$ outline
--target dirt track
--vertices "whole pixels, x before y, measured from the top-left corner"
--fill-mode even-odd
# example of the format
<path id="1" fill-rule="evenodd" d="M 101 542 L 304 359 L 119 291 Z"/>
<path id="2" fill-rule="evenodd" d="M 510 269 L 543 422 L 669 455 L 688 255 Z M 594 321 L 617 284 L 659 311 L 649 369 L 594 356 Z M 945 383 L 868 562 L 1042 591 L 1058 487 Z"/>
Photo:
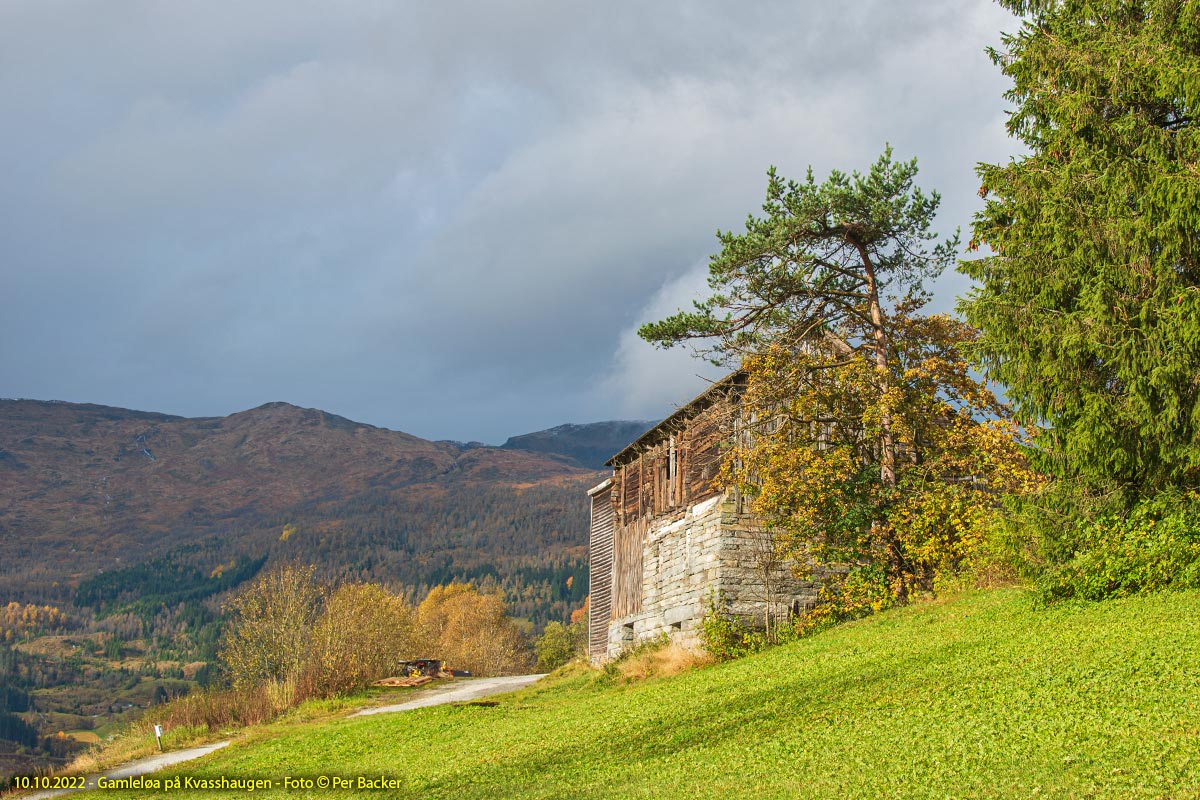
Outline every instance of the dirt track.
<path id="1" fill-rule="evenodd" d="M 473 700 L 491 695 L 520 689 L 533 683 L 545 675 L 543 674 L 461 680 L 445 685 L 431 687 L 420 696 L 404 703 L 364 709 L 350 716 L 361 716 L 404 711 L 447 703 Z"/>

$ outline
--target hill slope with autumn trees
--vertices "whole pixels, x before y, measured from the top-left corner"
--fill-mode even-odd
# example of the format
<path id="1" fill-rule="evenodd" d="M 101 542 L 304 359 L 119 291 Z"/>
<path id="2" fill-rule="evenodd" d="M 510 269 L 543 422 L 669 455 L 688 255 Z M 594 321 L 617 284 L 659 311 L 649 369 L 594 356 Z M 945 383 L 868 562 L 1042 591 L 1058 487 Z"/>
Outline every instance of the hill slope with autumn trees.
<path id="1" fill-rule="evenodd" d="M 478 669 L 498 669 L 480 641 L 505 643 L 508 668 L 529 658 L 529 634 L 580 607 L 587 591 L 587 508 L 584 491 L 601 476 L 535 434 L 543 452 L 426 439 L 276 402 L 225 417 L 192 419 L 102 406 L 0 399 L 0 780 L 64 764 L 82 747 L 112 733 L 147 709 L 198 687 L 217 687 L 228 680 L 222 658 L 231 599 L 280 566 L 311 565 L 313 579 L 332 600 L 370 589 L 403 609 L 468 582 L 479 607 L 501 620 L 455 659 Z M 622 432 L 621 423 L 597 423 L 575 431 L 594 443 Z M 328 669 L 351 651 L 326 636 L 327 650 L 315 662 Z M 385 649 L 386 660 L 423 654 L 394 648 Z M 348 626 L 378 638 L 381 627 Z M 565 447 L 578 445 L 579 435 L 561 439 Z M 305 676 L 327 686 L 327 675 Z"/>
<path id="2" fill-rule="evenodd" d="M 265 559 L 317 564 L 325 577 L 402 584 L 417 591 L 457 579 L 503 587 L 514 614 L 539 621 L 565 617 L 586 593 L 586 505 L 581 498 L 598 473 L 558 453 L 431 441 L 285 403 L 273 403 L 221 418 L 187 418 L 94 405 L 5 399 L 0 402 L 0 599 L 63 604 L 77 600 L 97 608 L 136 602 L 157 577 L 183 591 L 190 580 L 237 577 Z"/>

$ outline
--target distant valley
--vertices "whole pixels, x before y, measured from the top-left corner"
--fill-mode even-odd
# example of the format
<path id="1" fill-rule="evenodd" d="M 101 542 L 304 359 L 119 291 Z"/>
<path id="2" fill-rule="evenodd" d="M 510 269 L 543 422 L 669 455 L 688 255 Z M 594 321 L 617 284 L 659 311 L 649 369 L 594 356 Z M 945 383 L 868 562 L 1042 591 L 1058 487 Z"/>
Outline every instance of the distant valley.
<path id="1" fill-rule="evenodd" d="M 94 405 L 0 399 L 0 786 L 7 776 L 63 763 L 88 743 L 107 737 L 146 708 L 191 689 L 223 680 L 217 659 L 224 622 L 222 601 L 261 570 L 287 561 L 315 565 L 323 582 L 368 581 L 406 590 L 415 602 L 434 586 L 458 580 L 503 593 L 510 613 L 531 632 L 550 620 L 564 620 L 581 605 L 588 589 L 586 488 L 603 476 L 597 467 L 649 424 L 620 422 L 572 425 L 512 437 L 501 447 L 425 439 L 352 421 L 323 411 L 273 403 L 222 418 L 187 418 Z"/>

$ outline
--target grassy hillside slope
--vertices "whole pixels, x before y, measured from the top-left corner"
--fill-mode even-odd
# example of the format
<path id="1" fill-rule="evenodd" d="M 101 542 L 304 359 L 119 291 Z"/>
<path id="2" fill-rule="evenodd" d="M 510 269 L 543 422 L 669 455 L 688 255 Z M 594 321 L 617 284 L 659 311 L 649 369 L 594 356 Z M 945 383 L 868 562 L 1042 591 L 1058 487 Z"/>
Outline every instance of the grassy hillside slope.
<path id="1" fill-rule="evenodd" d="M 757 656 L 673 678 L 617 687 L 580 674 L 499 699 L 499 706 L 442 707 L 282 730 L 277 738 L 233 746 L 181 775 L 259 777 L 388 775 L 404 780 L 403 796 L 436 798 L 533 797 L 1195 797 L 1200 795 L 1200 593 L 1181 593 L 1035 611 L 1022 591 L 1004 589 L 889 613 Z M 276 794 L 329 798 L 351 792 L 278 790 Z M 103 797 L 139 795 L 107 791 Z"/>

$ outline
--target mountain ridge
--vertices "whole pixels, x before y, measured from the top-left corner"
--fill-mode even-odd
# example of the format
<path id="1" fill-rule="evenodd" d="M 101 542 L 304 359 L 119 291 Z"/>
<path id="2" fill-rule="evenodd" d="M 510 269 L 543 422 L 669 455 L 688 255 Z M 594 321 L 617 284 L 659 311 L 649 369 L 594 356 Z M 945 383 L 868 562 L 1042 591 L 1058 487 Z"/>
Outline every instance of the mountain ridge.
<path id="1" fill-rule="evenodd" d="M 0 600 L 68 600 L 73 586 L 99 572 L 179 552 L 206 570 L 237 556 L 311 560 L 332 578 L 385 580 L 417 587 L 456 578 L 494 581 L 527 596 L 523 610 L 541 619 L 559 615 L 586 590 L 586 510 L 582 492 L 600 476 L 574 458 L 579 440 L 567 436 L 565 452 L 556 452 L 533 437 L 540 449 L 439 442 L 278 401 L 220 417 L 185 417 L 92 404 L 0 399 Z M 300 532 L 280 542 L 285 524 Z M 553 585 L 575 575 L 567 591 Z"/>
<path id="2" fill-rule="evenodd" d="M 592 423 L 567 423 L 543 430 L 510 437 L 500 447 L 504 449 L 520 449 L 535 452 L 558 453 L 572 458 L 581 465 L 594 469 L 603 469 L 607 460 L 656 424 L 654 421 L 625 420 L 615 420 Z"/>

